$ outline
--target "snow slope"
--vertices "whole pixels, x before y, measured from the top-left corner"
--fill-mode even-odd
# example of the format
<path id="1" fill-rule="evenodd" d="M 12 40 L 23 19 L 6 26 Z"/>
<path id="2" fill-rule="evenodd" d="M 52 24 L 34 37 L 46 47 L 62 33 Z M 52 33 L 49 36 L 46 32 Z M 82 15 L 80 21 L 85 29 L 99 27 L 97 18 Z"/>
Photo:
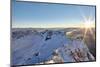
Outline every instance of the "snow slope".
<path id="1" fill-rule="evenodd" d="M 66 34 L 64 32 L 54 31 L 45 31 L 44 33 L 43 31 L 41 35 L 41 32 L 38 32 L 38 34 L 33 34 L 33 33 L 15 40 L 12 39 L 12 42 L 11 49 L 12 47 L 11 51 L 12 49 L 11 54 L 12 58 L 11 59 L 11 64 L 14 65 L 20 65 L 35 64 L 39 64 L 43 62 L 45 62 L 51 60 L 56 60 L 58 59 L 54 59 L 53 52 L 56 50 L 58 50 L 59 57 L 57 58 L 61 58 L 63 61 L 64 62 L 76 62 L 77 60 L 80 61 L 85 61 L 94 60 L 94 58 L 90 52 L 89 51 L 87 47 L 82 40 L 72 40 L 68 39 Z M 80 53 L 80 51 L 82 55 L 83 54 L 86 56 L 80 57 L 78 56 L 77 53 Z M 56 63 L 55 61 L 54 63 Z M 46 39 L 47 38 L 49 39 Z M 76 56 L 75 54 L 76 53 Z M 90 56 L 87 56 L 88 55 Z M 83 58 L 84 57 L 86 58 Z"/>

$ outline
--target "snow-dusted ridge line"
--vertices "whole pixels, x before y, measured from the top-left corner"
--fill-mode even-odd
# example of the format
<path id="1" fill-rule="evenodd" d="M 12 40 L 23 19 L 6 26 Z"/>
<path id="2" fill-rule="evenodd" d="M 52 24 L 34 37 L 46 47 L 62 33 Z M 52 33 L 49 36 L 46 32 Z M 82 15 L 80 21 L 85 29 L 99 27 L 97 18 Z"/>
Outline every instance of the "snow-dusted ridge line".
<path id="1" fill-rule="evenodd" d="M 54 64 L 55 63 L 59 63 L 55 60 L 59 60 L 57 59 L 61 60 L 61 62 L 73 62 L 86 61 L 95 60 L 91 53 L 90 54 L 89 50 L 83 41 L 78 39 L 70 40 L 67 36 L 65 32 L 60 30 L 61 31 L 57 30 L 59 31 L 45 30 L 47 31 L 40 31 L 42 32 L 34 31 L 27 35 L 27 36 L 23 34 L 24 37 L 19 38 L 12 41 L 12 54 L 11 52 L 12 57 L 11 62 L 12 60 L 12 65 L 21 65 L 34 64 L 38 64 L 45 63 L 52 60 Z M 55 52 L 59 55 L 55 56 L 53 54 L 56 50 L 59 52 Z M 85 56 L 81 56 L 81 54 L 83 55 Z M 60 61 L 58 62 L 60 63 Z"/>

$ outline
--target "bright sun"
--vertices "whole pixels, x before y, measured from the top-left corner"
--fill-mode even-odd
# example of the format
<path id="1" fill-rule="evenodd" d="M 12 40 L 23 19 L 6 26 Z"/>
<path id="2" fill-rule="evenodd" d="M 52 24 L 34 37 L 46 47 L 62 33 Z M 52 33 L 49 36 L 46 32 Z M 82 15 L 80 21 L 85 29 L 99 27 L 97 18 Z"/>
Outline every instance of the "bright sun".
<path id="1" fill-rule="evenodd" d="M 93 30 L 91 29 L 95 27 L 94 21 L 95 23 L 95 21 L 90 19 L 90 16 L 87 20 L 86 18 L 83 24 L 83 28 L 85 28 L 83 38 L 83 42 L 85 38 L 86 37 L 88 32 L 93 35 Z M 95 37 L 94 38 L 95 40 Z"/>
<path id="2" fill-rule="evenodd" d="M 87 28 L 93 27 L 92 26 L 92 22 L 88 22 L 88 21 L 84 23 L 84 27 Z"/>
<path id="3" fill-rule="evenodd" d="M 94 26 L 93 21 L 89 19 L 87 20 L 83 23 L 85 29 L 86 28 L 90 28 Z"/>

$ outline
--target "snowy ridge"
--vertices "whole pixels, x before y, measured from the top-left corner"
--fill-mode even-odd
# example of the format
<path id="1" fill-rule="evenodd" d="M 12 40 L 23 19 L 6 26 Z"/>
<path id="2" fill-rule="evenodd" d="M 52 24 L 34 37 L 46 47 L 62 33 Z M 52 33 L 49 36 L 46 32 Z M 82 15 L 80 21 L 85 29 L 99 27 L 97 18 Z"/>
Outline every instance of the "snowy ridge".
<path id="1" fill-rule="evenodd" d="M 87 61 L 94 60 L 95 60 L 93 56 L 89 51 L 89 50 L 83 41 L 79 39 L 75 39 L 73 40 L 69 39 L 65 32 L 63 31 L 58 31 L 47 30 L 43 31 L 34 31 L 27 34 L 27 37 L 24 33 L 23 35 L 21 34 L 24 37 L 14 38 L 14 41 L 12 37 L 13 42 L 12 40 L 12 46 L 11 44 L 12 50 L 11 54 L 12 58 L 11 61 L 12 65 L 20 65 L 35 64 L 39 64 L 44 63 L 42 64 L 55 63 L 71 62 Z"/>

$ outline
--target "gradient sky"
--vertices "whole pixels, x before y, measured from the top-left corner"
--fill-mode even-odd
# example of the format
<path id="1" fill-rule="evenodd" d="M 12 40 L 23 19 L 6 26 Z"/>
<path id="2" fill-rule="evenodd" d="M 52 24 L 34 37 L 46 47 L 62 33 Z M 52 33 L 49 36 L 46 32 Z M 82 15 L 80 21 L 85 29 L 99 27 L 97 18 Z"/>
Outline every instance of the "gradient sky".
<path id="1" fill-rule="evenodd" d="M 13 1 L 12 4 L 12 27 L 15 28 L 13 27 L 28 28 L 28 27 L 31 28 L 29 27 L 36 28 L 47 28 L 62 27 L 60 28 L 65 27 L 65 28 L 68 27 L 77 27 L 81 25 L 83 22 L 84 24 L 84 17 L 87 18 L 91 18 L 92 21 L 95 22 L 95 6 L 86 6 L 72 5 L 56 4 L 39 3 L 37 3 L 31 2 L 33 3 L 25 2 L 17 2 Z"/>

